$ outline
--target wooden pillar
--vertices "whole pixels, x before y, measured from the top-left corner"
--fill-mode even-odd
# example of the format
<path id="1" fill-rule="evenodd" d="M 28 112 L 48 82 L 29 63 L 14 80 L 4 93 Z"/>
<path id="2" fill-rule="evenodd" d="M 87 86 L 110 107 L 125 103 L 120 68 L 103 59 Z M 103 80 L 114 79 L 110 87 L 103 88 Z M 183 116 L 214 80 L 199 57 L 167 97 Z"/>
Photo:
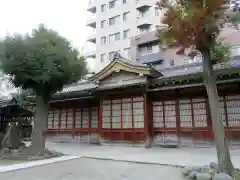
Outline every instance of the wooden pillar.
<path id="1" fill-rule="evenodd" d="M 121 140 L 124 140 L 124 133 L 123 128 L 124 130 L 123 119 L 123 102 L 121 97 L 121 101 L 120 104 L 121 102 L 120 107 L 121 105 L 120 109 L 121 107 L 120 111 L 121 115 L 120 113 L 121 117 L 121 133 L 120 131 Z"/>
<path id="2" fill-rule="evenodd" d="M 194 146 L 196 145 L 196 133 L 195 124 L 194 111 L 193 102 L 192 98 L 190 98 L 191 110 L 192 124 L 192 134 L 193 138 Z"/>
<path id="3" fill-rule="evenodd" d="M 72 138 L 74 138 L 75 134 L 76 118 L 76 109 L 74 106 L 73 110 L 73 114 L 72 119 L 73 117 L 72 128 Z"/>
<path id="4" fill-rule="evenodd" d="M 90 107 L 89 106 L 88 111 L 89 117 L 88 128 L 91 134 L 92 128 L 91 126 L 93 125 L 91 125 L 92 123 L 92 108 Z"/>
<path id="5" fill-rule="evenodd" d="M 54 115 L 55 113 L 53 109 L 52 112 L 52 129 L 56 129 L 54 127 Z"/>
<path id="6" fill-rule="evenodd" d="M 59 119 L 58 126 L 58 133 L 60 131 L 61 127 L 61 119 L 62 113 L 62 109 L 59 109 L 59 114 L 58 121 Z"/>
<path id="7" fill-rule="evenodd" d="M 102 125 L 102 102 L 101 98 L 99 102 L 98 115 L 98 131 L 100 138 L 103 136 Z"/>
<path id="8" fill-rule="evenodd" d="M 147 92 L 144 92 L 144 130 L 145 142 L 145 146 L 146 148 L 150 148 L 152 145 L 152 141 L 151 134 L 149 130 L 150 130 L 149 127 L 150 122 L 149 121 L 149 114 L 148 103 L 148 99 Z"/>
<path id="9" fill-rule="evenodd" d="M 148 114 L 149 128 L 149 132 L 152 139 L 154 137 L 154 133 L 153 120 L 153 105 L 152 101 L 149 97 L 149 95 L 147 99 L 148 99 L 147 103 L 148 101 L 147 105 L 149 106 L 147 106 L 148 110 Z"/>
<path id="10" fill-rule="evenodd" d="M 133 101 L 133 97 L 131 97 L 131 115 L 132 129 L 132 133 L 131 131 L 132 135 L 132 142 L 136 141 L 135 136 L 135 132 L 134 129 L 135 131 L 134 122 L 134 110 L 133 106 L 134 102 Z"/>
<path id="11" fill-rule="evenodd" d="M 181 142 L 181 126 L 180 111 L 180 105 L 179 100 L 178 98 L 175 102 L 176 104 L 175 108 L 176 120 L 176 133 L 178 141 L 178 145 L 180 146 Z"/>

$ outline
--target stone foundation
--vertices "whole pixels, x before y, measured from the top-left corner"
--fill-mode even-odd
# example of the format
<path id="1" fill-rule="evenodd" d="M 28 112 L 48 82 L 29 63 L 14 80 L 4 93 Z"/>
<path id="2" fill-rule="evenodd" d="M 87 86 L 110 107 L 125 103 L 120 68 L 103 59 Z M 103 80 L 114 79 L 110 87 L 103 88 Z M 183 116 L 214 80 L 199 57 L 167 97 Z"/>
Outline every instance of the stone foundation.
<path id="1" fill-rule="evenodd" d="M 90 133 L 88 134 L 84 134 L 84 135 L 82 134 L 78 136 L 66 135 L 47 136 L 46 138 L 49 142 L 50 141 L 58 143 L 81 143 L 96 144 L 101 145 L 101 138 L 99 134 L 98 133 L 94 133 L 90 134 Z"/>

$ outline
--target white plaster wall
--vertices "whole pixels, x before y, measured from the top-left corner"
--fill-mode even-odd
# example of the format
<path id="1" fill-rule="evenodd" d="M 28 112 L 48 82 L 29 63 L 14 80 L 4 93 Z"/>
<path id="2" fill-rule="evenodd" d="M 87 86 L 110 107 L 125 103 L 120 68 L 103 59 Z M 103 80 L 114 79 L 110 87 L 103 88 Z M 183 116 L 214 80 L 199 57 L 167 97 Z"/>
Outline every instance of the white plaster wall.
<path id="1" fill-rule="evenodd" d="M 136 36 L 139 32 L 137 26 L 139 22 L 139 15 L 137 9 L 138 4 L 147 4 L 152 5 L 148 14 L 145 19 L 149 22 L 154 25 L 159 25 L 160 21 L 159 17 L 155 16 L 154 12 L 154 8 L 157 0 L 127 0 L 126 4 L 122 4 L 122 0 L 118 0 L 119 4 L 113 9 L 109 9 L 109 2 L 112 0 L 97 0 L 96 3 L 97 10 L 96 15 L 96 58 L 95 60 L 98 65 L 99 63 L 99 70 L 101 69 L 109 63 L 109 52 L 117 51 L 120 50 L 122 55 L 124 54 L 124 49 L 129 48 L 130 46 L 130 39 L 123 39 L 123 31 L 129 29 L 130 29 L 130 33 L 129 37 Z M 121 32 L 121 40 L 109 44 L 109 35 L 117 32 Z M 109 26 L 109 18 L 113 17 L 119 15 L 120 15 L 120 23 L 115 25 Z M 130 11 L 130 17 L 127 21 L 123 21 L 123 13 Z M 105 35 L 107 39 L 107 43 L 105 45 L 101 45 L 101 37 L 104 37 Z M 101 5 L 107 4 L 106 12 L 101 12 Z M 104 62 L 101 62 L 101 54 L 106 54 L 107 58 Z M 101 21 L 106 20 L 107 23 L 105 28 L 101 28 Z"/>

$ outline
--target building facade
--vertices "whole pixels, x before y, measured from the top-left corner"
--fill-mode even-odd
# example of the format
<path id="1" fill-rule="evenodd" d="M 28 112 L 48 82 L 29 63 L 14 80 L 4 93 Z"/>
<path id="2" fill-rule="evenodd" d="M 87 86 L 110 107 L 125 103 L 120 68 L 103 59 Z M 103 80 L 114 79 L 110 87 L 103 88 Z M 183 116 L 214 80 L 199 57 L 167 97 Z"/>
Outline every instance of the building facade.
<path id="1" fill-rule="evenodd" d="M 88 43 L 89 42 L 95 43 L 97 51 L 90 54 L 88 56 L 95 58 L 97 62 L 102 62 L 103 66 L 107 65 L 113 58 L 114 52 L 119 52 L 124 58 L 130 59 L 129 50 L 130 50 L 131 42 L 130 37 L 134 37 L 138 35 L 143 34 L 147 32 L 154 31 L 160 24 L 160 18 L 161 14 L 156 4 L 157 0 L 95 0 L 97 1 L 91 0 L 87 9 L 92 14 L 87 22 L 87 26 L 91 26 L 93 30 L 91 35 L 87 39 Z"/>
<path id="2" fill-rule="evenodd" d="M 161 27 L 161 23 L 160 20 L 163 14 L 156 5 L 157 0 L 91 0 L 87 9 L 91 14 L 86 25 L 92 28 L 92 32 L 87 39 L 88 42 L 93 42 L 96 46 L 96 50 L 89 53 L 85 56 L 94 58 L 100 69 L 107 65 L 112 60 L 115 53 L 118 52 L 121 56 L 134 62 L 138 62 L 140 64 L 148 64 L 155 65 L 162 69 L 174 66 L 180 66 L 184 64 L 201 62 L 201 57 L 199 56 L 193 59 L 176 55 L 176 49 L 169 49 L 165 51 L 160 50 L 158 43 L 159 42 L 156 36 L 157 29 Z M 224 28 L 221 33 L 219 39 L 225 43 L 233 47 L 233 57 L 236 53 L 240 54 L 240 44 L 239 39 L 240 33 L 231 28 Z"/>
<path id="3" fill-rule="evenodd" d="M 191 145 L 205 146 L 210 144 L 214 139 L 210 112 L 207 95 L 203 83 L 201 69 L 198 65 L 190 66 L 183 72 L 179 73 L 179 69 L 173 68 L 162 72 L 148 66 L 140 65 L 123 59 L 121 60 L 114 60 L 98 73 L 93 76 L 88 80 L 79 82 L 65 87 L 62 91 L 55 94 L 50 104 L 47 135 L 62 141 L 63 140 L 103 144 L 110 142 L 130 142 L 136 144 L 144 144 L 148 147 L 155 145 L 176 145 L 178 146 Z M 240 134 L 240 118 L 239 69 L 230 64 L 226 67 L 216 67 L 216 73 L 218 77 L 218 84 L 221 107 L 221 111 L 227 137 L 234 143 L 239 140 Z"/>

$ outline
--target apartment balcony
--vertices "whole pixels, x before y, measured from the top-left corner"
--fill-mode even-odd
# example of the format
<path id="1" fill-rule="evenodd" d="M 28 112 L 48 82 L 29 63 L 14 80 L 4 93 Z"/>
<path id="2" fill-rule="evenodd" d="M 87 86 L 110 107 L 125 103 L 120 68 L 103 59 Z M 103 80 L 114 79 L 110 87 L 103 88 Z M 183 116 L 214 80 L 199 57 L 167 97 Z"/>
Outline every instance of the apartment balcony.
<path id="1" fill-rule="evenodd" d="M 96 43 L 96 32 L 95 31 L 93 32 L 88 36 L 87 37 L 87 41 L 92 43 Z"/>
<path id="2" fill-rule="evenodd" d="M 137 17 L 137 26 L 138 28 L 142 28 L 145 29 L 146 27 L 146 29 L 150 27 L 152 24 L 153 23 L 150 23 L 148 18 L 142 17 L 138 16 L 140 17 Z"/>
<path id="3" fill-rule="evenodd" d="M 84 52 L 84 57 L 87 58 L 91 58 L 95 59 L 96 57 L 96 50 L 92 50 L 94 51 L 89 51 L 85 53 Z"/>
<path id="4" fill-rule="evenodd" d="M 134 44 L 139 45 L 146 44 L 150 42 L 158 41 L 158 39 L 156 35 L 157 31 L 155 30 L 153 31 L 151 31 L 143 33 L 139 33 L 139 35 L 135 36 L 134 39 L 135 39 Z"/>
<path id="5" fill-rule="evenodd" d="M 87 11 L 94 13 L 96 13 L 97 7 L 96 9 L 96 4 L 95 0 L 90 0 L 87 8 Z"/>
<path id="6" fill-rule="evenodd" d="M 86 25 L 93 28 L 96 28 L 96 16 L 94 15 L 90 17 L 89 18 L 87 21 Z"/>
<path id="7" fill-rule="evenodd" d="M 150 2 L 148 2 L 145 0 L 136 0 L 136 6 L 137 10 L 142 11 L 143 11 L 143 12 L 148 10 L 152 5 L 152 4 L 151 0 Z"/>
<path id="8" fill-rule="evenodd" d="M 154 52 L 152 53 L 151 53 L 143 55 L 137 54 L 137 57 L 136 57 L 139 61 L 140 63 L 145 64 L 162 64 L 164 61 L 164 57 L 162 52 Z"/>

